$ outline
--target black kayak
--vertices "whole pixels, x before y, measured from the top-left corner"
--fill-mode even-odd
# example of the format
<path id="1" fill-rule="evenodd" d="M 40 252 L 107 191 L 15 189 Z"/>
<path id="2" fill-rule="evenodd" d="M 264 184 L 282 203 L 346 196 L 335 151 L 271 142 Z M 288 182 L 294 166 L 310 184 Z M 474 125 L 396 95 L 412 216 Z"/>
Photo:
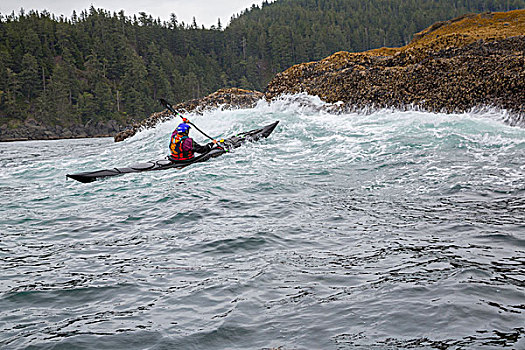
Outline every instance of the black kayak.
<path id="1" fill-rule="evenodd" d="M 210 158 L 214 158 L 228 152 L 232 149 L 236 148 L 249 141 L 256 141 L 262 138 L 268 137 L 280 121 L 275 122 L 262 128 L 238 134 L 227 139 L 221 140 L 220 146 L 215 146 L 208 152 L 195 157 L 193 159 L 184 161 L 173 161 L 168 158 L 166 159 L 135 164 L 128 167 L 108 169 L 88 172 L 84 172 L 73 174 L 67 174 L 66 177 L 85 183 L 89 183 L 102 178 L 130 173 L 158 170 L 163 170 L 173 168 L 183 168 L 192 164 L 209 160 Z"/>

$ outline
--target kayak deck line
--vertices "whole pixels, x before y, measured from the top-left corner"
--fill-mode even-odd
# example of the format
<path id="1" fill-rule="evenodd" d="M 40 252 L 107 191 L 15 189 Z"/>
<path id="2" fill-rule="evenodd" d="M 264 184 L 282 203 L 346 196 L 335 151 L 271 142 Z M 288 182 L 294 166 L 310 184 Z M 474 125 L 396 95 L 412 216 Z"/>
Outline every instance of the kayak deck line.
<path id="1" fill-rule="evenodd" d="M 195 163 L 203 162 L 221 155 L 228 152 L 232 149 L 239 147 L 246 142 L 255 141 L 268 137 L 276 127 L 279 122 L 279 120 L 262 128 L 249 131 L 238 134 L 227 139 L 221 140 L 220 146 L 215 146 L 208 152 L 195 157 L 190 160 L 180 161 L 173 161 L 168 158 L 165 159 L 134 164 L 127 167 L 119 168 L 106 169 L 87 172 L 83 172 L 71 174 L 67 174 L 65 178 L 70 178 L 83 183 L 89 183 L 103 178 L 131 173 L 160 170 L 164 170 L 172 168 L 180 169 Z"/>

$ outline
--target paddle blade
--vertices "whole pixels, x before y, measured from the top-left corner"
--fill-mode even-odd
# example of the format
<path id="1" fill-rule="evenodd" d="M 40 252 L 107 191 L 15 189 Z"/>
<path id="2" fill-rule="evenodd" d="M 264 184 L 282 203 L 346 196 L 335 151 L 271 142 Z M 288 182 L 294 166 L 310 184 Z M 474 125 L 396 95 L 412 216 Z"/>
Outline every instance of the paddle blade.
<path id="1" fill-rule="evenodd" d="M 174 113 L 176 112 L 174 110 L 170 103 L 168 103 L 165 99 L 161 98 L 159 100 L 162 105 L 169 110 Z"/>

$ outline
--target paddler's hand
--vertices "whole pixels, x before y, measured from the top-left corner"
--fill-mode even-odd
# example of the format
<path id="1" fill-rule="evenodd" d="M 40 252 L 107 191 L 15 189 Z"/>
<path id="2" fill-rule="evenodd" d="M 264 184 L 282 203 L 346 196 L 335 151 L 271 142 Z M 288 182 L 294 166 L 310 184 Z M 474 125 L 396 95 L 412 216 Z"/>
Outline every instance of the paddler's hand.
<path id="1" fill-rule="evenodd" d="M 183 117 L 182 118 L 183 123 L 188 123 L 189 121 L 187 118 Z"/>
<path id="2" fill-rule="evenodd" d="M 219 142 L 217 140 L 212 140 L 212 141 L 215 145 Z"/>

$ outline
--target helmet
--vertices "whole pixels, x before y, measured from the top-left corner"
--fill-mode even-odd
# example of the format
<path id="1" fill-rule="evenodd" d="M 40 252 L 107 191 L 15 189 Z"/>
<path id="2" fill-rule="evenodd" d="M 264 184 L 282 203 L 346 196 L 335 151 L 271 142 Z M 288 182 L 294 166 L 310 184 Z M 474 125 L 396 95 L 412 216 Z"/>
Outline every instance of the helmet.
<path id="1" fill-rule="evenodd" d="M 177 132 L 181 134 L 188 132 L 191 126 L 185 123 L 180 123 L 177 128 Z"/>

